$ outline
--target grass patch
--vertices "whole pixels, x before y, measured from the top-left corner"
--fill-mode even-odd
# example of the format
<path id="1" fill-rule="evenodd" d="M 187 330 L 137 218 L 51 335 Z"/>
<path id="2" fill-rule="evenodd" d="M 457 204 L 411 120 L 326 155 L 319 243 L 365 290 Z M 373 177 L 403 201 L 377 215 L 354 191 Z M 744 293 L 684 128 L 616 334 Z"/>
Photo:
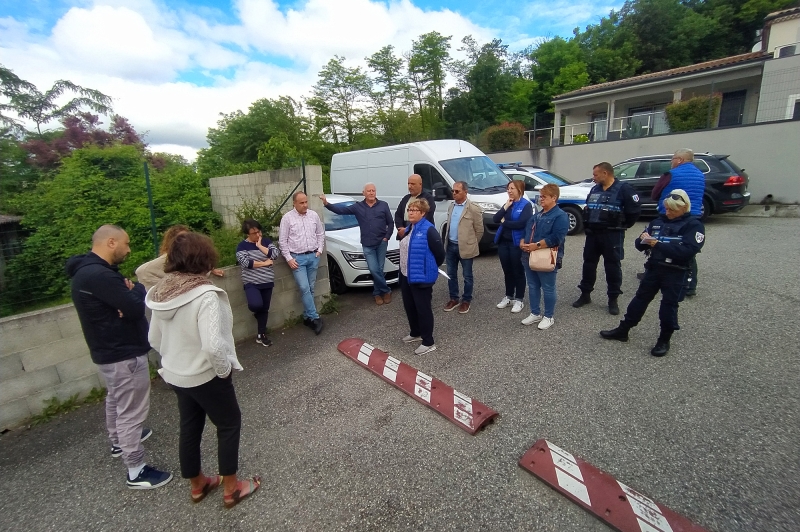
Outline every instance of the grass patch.
<path id="1" fill-rule="evenodd" d="M 330 314 L 339 313 L 341 309 L 341 304 L 338 300 L 337 295 L 333 293 L 328 294 L 330 295 L 324 295 L 323 298 L 324 302 L 320 310 L 320 314 Z"/>
<path id="2" fill-rule="evenodd" d="M 108 391 L 104 388 L 100 388 L 94 387 L 82 401 L 77 393 L 62 401 L 55 397 L 43 401 L 46 406 L 41 413 L 30 417 L 30 425 L 34 426 L 46 423 L 61 415 L 75 410 L 83 405 L 99 403 L 105 399 Z"/>
<path id="3" fill-rule="evenodd" d="M 283 324 L 283 329 L 287 329 L 299 324 L 302 323 L 303 319 L 302 315 L 298 315 L 291 311 L 288 316 L 285 320 Z"/>
<path id="4" fill-rule="evenodd" d="M 60 415 L 77 409 L 82 403 L 78 398 L 80 394 L 75 394 L 62 402 L 56 396 L 44 401 L 45 407 L 41 413 L 36 415 L 31 418 L 31 425 L 34 426 L 48 422 Z"/>

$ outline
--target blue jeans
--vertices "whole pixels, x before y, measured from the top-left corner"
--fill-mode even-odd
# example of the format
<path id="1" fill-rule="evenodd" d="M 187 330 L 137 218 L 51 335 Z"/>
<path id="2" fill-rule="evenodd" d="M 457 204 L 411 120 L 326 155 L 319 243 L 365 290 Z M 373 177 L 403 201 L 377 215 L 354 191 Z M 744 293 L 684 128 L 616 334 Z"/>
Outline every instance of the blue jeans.
<path id="1" fill-rule="evenodd" d="M 543 272 L 531 270 L 528 265 L 529 254 L 523 252 L 521 261 L 525 272 L 529 293 L 531 313 L 537 315 L 542 315 L 540 302 L 543 294 L 544 304 L 544 317 L 553 318 L 557 298 L 556 291 L 556 278 L 557 270 L 550 272 Z"/>
<path id="2" fill-rule="evenodd" d="M 314 299 L 314 286 L 316 281 L 319 258 L 314 253 L 300 254 L 296 254 L 292 253 L 291 255 L 298 264 L 298 268 L 291 270 L 299 289 L 304 309 L 303 316 L 308 319 L 314 320 L 320 318 L 316 309 Z"/>
<path id="3" fill-rule="evenodd" d="M 458 264 L 461 263 L 464 280 L 464 291 L 461 300 L 465 302 L 471 302 L 473 295 L 473 259 L 463 259 L 460 257 L 457 243 L 449 242 L 447 246 L 446 259 L 447 269 L 447 273 L 450 278 L 448 282 L 450 300 L 459 301 Z"/>
<path id="4" fill-rule="evenodd" d="M 386 282 L 384 272 L 384 268 L 386 257 L 388 242 L 384 240 L 380 242 L 377 246 L 362 246 L 364 255 L 368 266 L 369 271 L 373 279 L 373 296 L 376 296 L 391 292 Z"/>

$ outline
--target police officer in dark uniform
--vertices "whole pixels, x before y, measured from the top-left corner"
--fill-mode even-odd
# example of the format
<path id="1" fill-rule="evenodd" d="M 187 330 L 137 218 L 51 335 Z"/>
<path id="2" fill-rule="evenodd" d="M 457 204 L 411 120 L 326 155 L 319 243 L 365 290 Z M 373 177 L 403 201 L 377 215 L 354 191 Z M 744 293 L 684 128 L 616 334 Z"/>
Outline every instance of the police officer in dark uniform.
<path id="1" fill-rule="evenodd" d="M 628 306 L 625 316 L 616 329 L 600 331 L 602 338 L 627 342 L 629 330 L 639 323 L 649 304 L 660 290 L 662 294 L 659 316 L 661 329 L 659 337 L 651 352 L 653 356 L 664 356 L 669 350 L 671 337 L 674 331 L 679 329 L 677 317 L 679 303 L 685 290 L 692 260 L 703 246 L 705 237 L 703 224 L 695 217 L 690 214 L 691 204 L 687 193 L 681 189 L 675 189 L 663 200 L 667 213 L 653 220 L 635 242 L 636 248 L 641 251 L 649 250 L 650 254 L 645 266 L 646 270 L 636 294 Z"/>
<path id="2" fill-rule="evenodd" d="M 572 304 L 576 309 L 591 302 L 590 294 L 595 284 L 599 259 L 603 256 L 608 290 L 608 309 L 610 314 L 615 315 L 619 314 L 618 297 L 621 293 L 622 276 L 621 261 L 624 257 L 624 240 L 625 230 L 633 226 L 638 219 L 641 211 L 640 198 L 629 184 L 620 181 L 615 178 L 612 166 L 607 162 L 601 162 L 593 167 L 593 179 L 596 184 L 589 193 L 584 211 L 584 221 L 586 237 L 583 258 L 582 280 L 578 286 L 582 295 Z"/>

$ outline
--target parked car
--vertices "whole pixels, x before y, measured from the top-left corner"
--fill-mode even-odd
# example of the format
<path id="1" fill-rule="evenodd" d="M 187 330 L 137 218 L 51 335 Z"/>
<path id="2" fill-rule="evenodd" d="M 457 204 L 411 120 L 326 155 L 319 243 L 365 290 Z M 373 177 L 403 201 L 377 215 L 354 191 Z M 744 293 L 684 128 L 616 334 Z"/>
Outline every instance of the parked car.
<path id="1" fill-rule="evenodd" d="M 526 195 L 535 203 L 538 198 L 538 191 L 546 184 L 556 184 L 560 189 L 560 194 L 558 202 L 558 206 L 565 211 L 569 219 L 569 228 L 568 235 L 579 234 L 583 229 L 583 217 L 582 212 L 586 204 L 586 200 L 593 183 L 575 183 L 561 176 L 540 167 L 523 165 L 516 163 L 504 163 L 498 165 L 511 180 L 521 180 L 525 182 Z"/>
<path id="2" fill-rule="evenodd" d="M 323 219 L 326 233 L 325 238 L 331 291 L 336 294 L 342 294 L 350 287 L 373 287 L 373 280 L 368 268 L 360 241 L 360 229 L 355 215 L 340 215 L 323 208 Z M 388 285 L 399 282 L 399 244 L 395 237 L 395 229 L 392 238 L 389 239 L 384 271 Z M 347 205 L 352 204 L 356 201 L 353 197 L 333 194 L 329 194 L 325 196 L 329 203 Z"/>
<path id="3" fill-rule="evenodd" d="M 718 155 L 707 153 L 695 153 L 694 163 L 705 175 L 705 190 L 702 207 L 701 220 L 712 214 L 738 211 L 749 204 L 750 196 L 748 189 L 749 178 L 747 174 L 725 155 Z M 672 154 L 662 154 L 630 158 L 614 165 L 615 176 L 633 186 L 641 198 L 643 214 L 656 214 L 658 203 L 651 200 L 652 189 L 662 174 L 670 170 Z"/>

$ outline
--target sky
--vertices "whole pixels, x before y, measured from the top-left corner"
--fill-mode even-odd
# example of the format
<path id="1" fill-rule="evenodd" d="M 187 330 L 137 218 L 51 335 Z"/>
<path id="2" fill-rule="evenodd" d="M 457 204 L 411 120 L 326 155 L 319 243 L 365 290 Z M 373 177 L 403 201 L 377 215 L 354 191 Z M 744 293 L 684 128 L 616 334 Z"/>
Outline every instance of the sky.
<path id="1" fill-rule="evenodd" d="M 279 0 L 171 0 L 167 3 L 150 0 L 25 0 L 0 4 L 0 63 L 44 91 L 61 78 L 112 96 L 114 112 L 128 118 L 138 132 L 145 133 L 151 151 L 175 153 L 192 160 L 206 144 L 207 128 L 215 126 L 221 114 L 247 109 L 254 100 L 288 95 L 298 100 L 310 94 L 320 68 L 336 55 L 345 57 L 347 66 L 367 68 L 364 58 L 391 43 L 398 54 L 410 50 L 413 40 L 432 30 L 453 38 L 451 52 L 457 58 L 461 39 L 470 34 L 481 44 L 498 37 L 515 52 L 542 38 L 571 37 L 573 28 L 595 23 L 623 4 L 620 0 L 552 0 L 388 0 L 311 0 L 294 2 Z"/>

